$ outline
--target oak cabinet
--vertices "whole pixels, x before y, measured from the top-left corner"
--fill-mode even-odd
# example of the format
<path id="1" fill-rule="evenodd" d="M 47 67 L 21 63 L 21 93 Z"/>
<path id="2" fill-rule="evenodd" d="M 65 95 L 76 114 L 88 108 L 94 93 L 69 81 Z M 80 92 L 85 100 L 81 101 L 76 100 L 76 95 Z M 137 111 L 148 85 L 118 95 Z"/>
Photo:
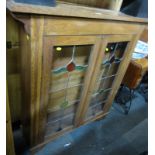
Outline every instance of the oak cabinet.
<path id="1" fill-rule="evenodd" d="M 20 31 L 21 72 L 22 90 L 22 100 L 23 132 L 33 150 L 39 148 L 51 140 L 67 132 L 84 124 L 107 115 L 118 89 L 130 60 L 132 52 L 139 37 L 144 28 L 147 23 L 145 19 L 134 18 L 121 14 L 115 14 L 115 12 L 75 6 L 71 8 L 64 4 L 61 4 L 54 8 L 36 6 L 17 3 L 11 1 L 6 4 L 8 8 L 12 13 L 14 18 L 21 22 Z M 78 13 L 77 9 L 81 11 L 81 14 Z M 63 8 L 61 12 L 59 8 Z"/>

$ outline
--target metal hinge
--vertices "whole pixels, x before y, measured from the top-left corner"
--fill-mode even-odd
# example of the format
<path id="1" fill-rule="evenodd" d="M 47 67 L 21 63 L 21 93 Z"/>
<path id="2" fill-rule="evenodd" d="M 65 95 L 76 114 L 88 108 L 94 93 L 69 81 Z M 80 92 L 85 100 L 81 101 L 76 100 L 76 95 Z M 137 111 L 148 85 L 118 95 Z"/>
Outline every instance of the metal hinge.
<path id="1" fill-rule="evenodd" d="M 11 41 L 7 41 L 6 44 L 7 49 L 16 48 L 18 48 L 20 46 L 19 42 L 15 42 L 14 45 Z"/>

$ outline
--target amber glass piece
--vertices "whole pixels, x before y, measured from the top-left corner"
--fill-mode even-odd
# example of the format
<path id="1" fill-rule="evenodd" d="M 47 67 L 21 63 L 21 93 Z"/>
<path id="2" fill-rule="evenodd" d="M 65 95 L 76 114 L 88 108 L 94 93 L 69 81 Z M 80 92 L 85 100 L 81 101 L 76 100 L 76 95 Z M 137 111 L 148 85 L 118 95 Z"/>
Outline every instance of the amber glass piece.
<path id="1" fill-rule="evenodd" d="M 72 72 L 74 70 L 75 70 L 76 65 L 74 64 L 76 63 L 72 62 L 68 64 L 66 68 L 67 68 L 67 71 Z"/>

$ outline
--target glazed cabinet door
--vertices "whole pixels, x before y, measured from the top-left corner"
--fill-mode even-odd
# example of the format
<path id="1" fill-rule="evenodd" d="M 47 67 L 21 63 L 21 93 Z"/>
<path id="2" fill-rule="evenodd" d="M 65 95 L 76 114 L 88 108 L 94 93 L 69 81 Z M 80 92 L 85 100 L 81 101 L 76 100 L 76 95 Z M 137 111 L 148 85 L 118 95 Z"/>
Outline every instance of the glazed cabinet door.
<path id="1" fill-rule="evenodd" d="M 44 37 L 43 50 L 43 67 L 41 101 L 43 102 L 41 103 L 45 110 L 44 115 L 44 140 L 51 139 L 75 127 L 76 121 L 75 117 L 80 103 L 83 97 L 84 90 L 86 91 L 85 85 L 86 81 L 90 79 L 86 79 L 86 75 L 90 74 L 95 66 L 98 56 L 102 47 L 104 49 L 106 44 L 102 45 L 101 43 L 103 42 L 100 36 L 55 36 L 51 37 L 51 36 Z"/>
<path id="2" fill-rule="evenodd" d="M 102 53 L 98 60 L 96 63 L 96 69 L 92 75 L 92 78 L 90 82 L 89 87 L 86 93 L 87 94 L 84 99 L 81 103 L 81 107 L 77 110 L 79 110 L 78 117 L 77 126 L 104 116 L 108 113 L 117 91 L 120 85 L 125 72 L 130 60 L 133 48 L 134 48 L 136 41 L 136 36 L 134 35 L 106 35 L 108 36 L 103 36 L 103 40 L 102 44 L 106 44 L 106 48 L 100 51 Z"/>

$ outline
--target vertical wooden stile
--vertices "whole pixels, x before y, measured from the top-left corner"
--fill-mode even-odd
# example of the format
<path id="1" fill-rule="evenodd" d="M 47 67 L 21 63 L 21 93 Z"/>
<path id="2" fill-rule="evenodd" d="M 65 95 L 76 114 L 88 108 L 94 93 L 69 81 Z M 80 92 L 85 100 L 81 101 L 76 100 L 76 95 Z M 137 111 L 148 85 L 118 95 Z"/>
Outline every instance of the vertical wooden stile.
<path id="1" fill-rule="evenodd" d="M 75 126 L 78 126 L 82 124 L 84 119 L 85 114 L 88 108 L 89 103 L 93 88 L 95 80 L 96 80 L 96 76 L 98 72 L 99 68 L 99 66 L 101 63 L 102 59 L 105 53 L 100 51 L 105 50 L 107 44 L 106 40 L 104 41 L 100 38 L 98 38 L 95 45 L 94 44 L 94 48 L 90 58 L 89 63 L 90 63 L 85 77 L 84 88 L 82 94 L 81 99 L 76 116 L 75 121 Z"/>

